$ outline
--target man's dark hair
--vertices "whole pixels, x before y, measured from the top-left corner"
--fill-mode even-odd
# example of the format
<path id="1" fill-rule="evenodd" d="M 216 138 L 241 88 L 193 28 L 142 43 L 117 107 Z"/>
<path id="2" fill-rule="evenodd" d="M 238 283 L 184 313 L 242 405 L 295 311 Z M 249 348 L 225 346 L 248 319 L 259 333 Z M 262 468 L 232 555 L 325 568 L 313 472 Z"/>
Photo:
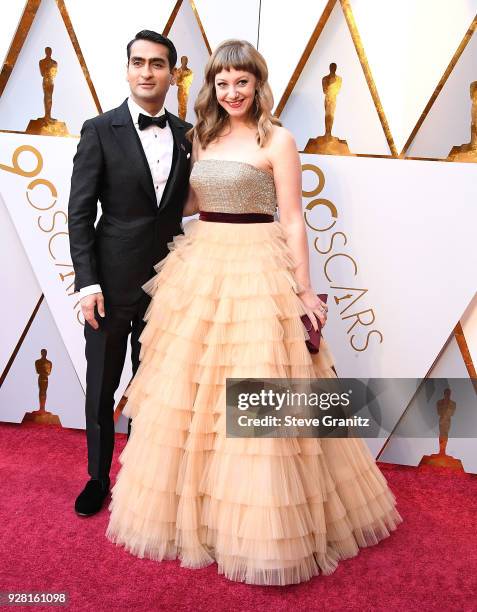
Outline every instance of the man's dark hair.
<path id="1" fill-rule="evenodd" d="M 170 71 L 174 68 L 177 62 L 177 52 L 175 47 L 171 40 L 154 31 L 148 30 L 142 30 L 136 34 L 134 38 L 127 44 L 127 58 L 129 63 L 131 52 L 131 48 L 134 42 L 141 40 L 145 40 L 164 45 L 168 50 L 168 56 Z"/>

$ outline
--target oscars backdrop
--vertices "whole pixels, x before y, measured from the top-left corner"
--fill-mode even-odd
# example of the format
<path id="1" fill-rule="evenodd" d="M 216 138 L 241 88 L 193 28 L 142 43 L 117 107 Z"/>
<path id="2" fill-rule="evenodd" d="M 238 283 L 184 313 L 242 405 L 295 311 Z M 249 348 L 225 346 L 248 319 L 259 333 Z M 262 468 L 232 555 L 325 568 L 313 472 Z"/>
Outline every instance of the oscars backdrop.
<path id="1" fill-rule="evenodd" d="M 83 120 L 121 103 L 129 93 L 125 78 L 127 42 L 141 29 L 150 28 L 172 37 L 179 52 L 175 83 L 166 99 L 166 108 L 193 123 L 193 107 L 208 57 L 217 44 L 227 38 L 246 38 L 264 54 L 269 66 L 276 113 L 295 136 L 303 167 L 303 212 L 308 232 L 313 282 L 317 290 L 329 293 L 329 317 L 325 332 L 336 359 L 339 376 L 441 379 L 476 378 L 477 320 L 475 228 L 477 224 L 477 0 L 297 0 L 293 3 L 270 0 L 243 0 L 239 3 L 216 0 L 137 0 L 133 7 L 111 0 L 13 0 L 0 6 L 0 193 L 3 333 L 0 348 L 0 421 L 35 421 L 84 428 L 85 367 L 82 318 L 68 246 L 67 209 L 72 162 Z M 390 405 L 393 430 L 366 442 L 379 460 L 416 465 L 435 453 L 447 466 L 456 460 L 462 470 L 477 473 L 476 439 L 454 439 L 450 427 L 436 438 L 407 438 L 399 432 L 417 417 L 417 390 L 410 388 L 407 395 L 401 391 Z M 446 396 L 437 384 L 431 397 L 450 423 L 469 402 L 477 412 L 477 392 L 470 397 Z M 127 365 L 116 398 L 117 431 L 125 431 L 122 394 L 132 374 Z"/>

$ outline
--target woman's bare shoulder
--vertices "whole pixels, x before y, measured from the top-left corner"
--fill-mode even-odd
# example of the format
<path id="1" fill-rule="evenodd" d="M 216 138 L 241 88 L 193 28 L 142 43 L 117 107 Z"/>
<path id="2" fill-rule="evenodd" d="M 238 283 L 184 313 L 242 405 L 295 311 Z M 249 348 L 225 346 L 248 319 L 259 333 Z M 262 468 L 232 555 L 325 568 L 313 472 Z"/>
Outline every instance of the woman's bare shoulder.
<path id="1" fill-rule="evenodd" d="M 292 133 L 286 128 L 282 126 L 273 125 L 270 131 L 270 138 L 268 143 L 268 147 L 273 151 L 281 151 L 292 148 L 296 150 L 296 144 L 295 139 Z"/>
<path id="2" fill-rule="evenodd" d="M 279 161 L 285 159 L 290 159 L 297 154 L 297 146 L 293 134 L 285 127 L 274 125 L 271 130 L 270 137 L 267 146 L 267 155 L 273 165 Z"/>

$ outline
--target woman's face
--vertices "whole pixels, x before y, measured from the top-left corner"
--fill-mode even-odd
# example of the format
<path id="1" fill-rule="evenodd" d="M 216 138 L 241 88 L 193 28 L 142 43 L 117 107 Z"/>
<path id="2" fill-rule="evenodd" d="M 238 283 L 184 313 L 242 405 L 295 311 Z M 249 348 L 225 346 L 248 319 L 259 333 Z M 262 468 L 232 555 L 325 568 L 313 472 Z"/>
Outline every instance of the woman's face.
<path id="1" fill-rule="evenodd" d="M 215 90 L 218 102 L 226 111 L 231 117 L 238 118 L 246 117 L 249 113 L 254 101 L 256 82 L 256 77 L 252 73 L 242 70 L 237 70 L 233 68 L 229 70 L 223 70 L 215 75 Z"/>

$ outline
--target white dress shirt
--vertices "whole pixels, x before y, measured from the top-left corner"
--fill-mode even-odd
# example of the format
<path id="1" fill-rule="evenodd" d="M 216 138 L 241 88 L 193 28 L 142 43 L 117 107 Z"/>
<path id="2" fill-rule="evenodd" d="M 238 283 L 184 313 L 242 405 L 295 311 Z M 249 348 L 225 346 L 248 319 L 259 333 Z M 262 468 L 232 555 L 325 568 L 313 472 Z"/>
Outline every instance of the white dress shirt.
<path id="1" fill-rule="evenodd" d="M 150 170 L 156 194 L 156 199 L 159 206 L 169 174 L 171 169 L 174 143 L 171 129 L 168 124 L 163 128 L 153 125 L 143 130 L 139 130 L 138 123 L 138 118 L 140 113 L 150 116 L 161 116 L 165 112 L 163 107 L 156 115 L 151 115 L 134 102 L 130 96 L 127 102 L 134 126 L 137 132 L 143 148 Z M 101 288 L 99 284 L 82 287 L 79 292 L 81 298 L 91 294 L 101 292 Z"/>

